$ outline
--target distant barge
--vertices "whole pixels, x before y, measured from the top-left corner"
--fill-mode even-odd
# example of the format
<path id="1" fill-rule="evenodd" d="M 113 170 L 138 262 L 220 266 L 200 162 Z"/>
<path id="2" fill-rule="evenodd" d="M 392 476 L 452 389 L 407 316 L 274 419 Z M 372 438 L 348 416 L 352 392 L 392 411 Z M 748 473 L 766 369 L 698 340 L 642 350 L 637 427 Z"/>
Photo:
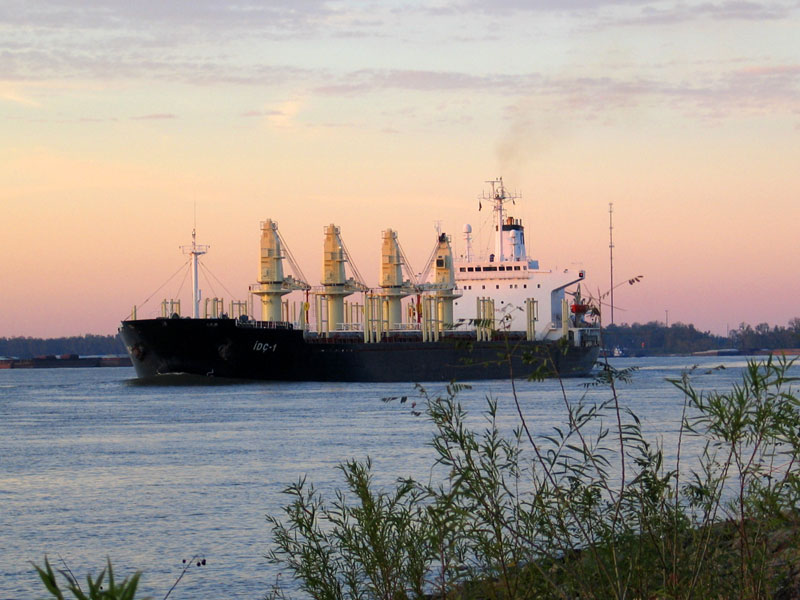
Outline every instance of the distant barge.
<path id="1" fill-rule="evenodd" d="M 49 355 L 23 359 L 15 358 L 8 358 L 0 359 L 0 369 L 59 368 L 117 367 L 127 367 L 132 366 L 131 358 L 124 356 L 114 356 L 82 357 L 76 354 L 64 354 L 60 355 Z"/>

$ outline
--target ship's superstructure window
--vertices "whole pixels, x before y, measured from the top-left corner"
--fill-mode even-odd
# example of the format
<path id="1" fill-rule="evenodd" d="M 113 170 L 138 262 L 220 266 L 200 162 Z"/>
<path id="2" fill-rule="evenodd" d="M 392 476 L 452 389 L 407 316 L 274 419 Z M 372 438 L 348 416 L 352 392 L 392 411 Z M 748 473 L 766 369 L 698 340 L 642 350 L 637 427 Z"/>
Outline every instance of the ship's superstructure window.
<path id="1" fill-rule="evenodd" d="M 466 272 L 466 268 L 464 267 L 460 267 L 459 271 L 462 272 Z"/>

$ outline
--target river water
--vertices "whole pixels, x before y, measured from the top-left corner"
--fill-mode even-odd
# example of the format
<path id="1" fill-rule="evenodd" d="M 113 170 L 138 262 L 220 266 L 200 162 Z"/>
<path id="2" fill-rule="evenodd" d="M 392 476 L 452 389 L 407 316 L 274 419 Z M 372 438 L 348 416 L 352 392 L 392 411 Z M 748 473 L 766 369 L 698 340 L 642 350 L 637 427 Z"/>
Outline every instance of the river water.
<path id="1" fill-rule="evenodd" d="M 170 598 L 263 598 L 278 574 L 264 557 L 271 541 L 265 514 L 279 514 L 287 499 L 281 491 L 304 475 L 329 497 L 343 483 L 336 465 L 348 459 L 372 458 L 376 483 L 388 487 L 400 476 L 427 480 L 435 457 L 428 445 L 433 429 L 427 418 L 415 414 L 423 404 L 413 384 L 291 383 L 246 383 L 222 385 L 138 385 L 131 368 L 0 370 L 0 600 L 42 597 L 44 590 L 30 562 L 41 564 L 46 554 L 55 567 L 67 566 L 83 580 L 87 572 L 99 573 L 109 556 L 119 578 L 141 569 L 140 597 L 162 598 L 182 570 L 182 561 L 196 555 L 206 559 L 206 566 L 189 570 Z M 667 380 L 696 364 L 695 382 L 704 389 L 725 389 L 740 378 L 745 357 L 611 359 L 614 368 L 638 367 L 632 382 L 620 387 L 620 399 L 641 418 L 647 434 L 674 448 L 684 399 Z M 538 434 L 564 422 L 564 401 L 557 381 L 519 382 L 517 388 L 526 416 Z M 459 396 L 479 428 L 488 395 L 498 400 L 501 419 L 511 427 L 516 422 L 508 381 L 476 382 Z M 567 397 L 601 401 L 611 395 L 605 387 L 585 387 L 588 380 L 566 380 Z M 429 393 L 442 393 L 443 384 L 430 384 Z M 382 398 L 404 396 L 408 401 L 383 402 Z"/>

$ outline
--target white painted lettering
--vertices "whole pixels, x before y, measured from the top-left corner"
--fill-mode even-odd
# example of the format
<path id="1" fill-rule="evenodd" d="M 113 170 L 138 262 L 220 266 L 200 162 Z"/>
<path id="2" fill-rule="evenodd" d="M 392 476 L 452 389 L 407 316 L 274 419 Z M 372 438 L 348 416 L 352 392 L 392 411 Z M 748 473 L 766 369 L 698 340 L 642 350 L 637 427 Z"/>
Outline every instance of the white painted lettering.
<path id="1" fill-rule="evenodd" d="M 265 353 L 270 351 L 275 352 L 277 348 L 277 344 L 272 344 L 260 342 L 255 342 L 253 347 L 253 351 Z"/>

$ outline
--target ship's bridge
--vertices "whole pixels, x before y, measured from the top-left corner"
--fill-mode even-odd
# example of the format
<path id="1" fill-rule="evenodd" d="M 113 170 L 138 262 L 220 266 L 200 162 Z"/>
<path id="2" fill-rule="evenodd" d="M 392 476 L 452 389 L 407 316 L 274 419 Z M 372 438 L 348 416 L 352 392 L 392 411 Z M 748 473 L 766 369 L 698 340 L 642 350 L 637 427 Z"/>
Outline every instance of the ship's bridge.
<path id="1" fill-rule="evenodd" d="M 476 279 L 511 278 L 522 276 L 527 277 L 527 271 L 538 271 L 539 268 L 538 261 L 532 260 L 522 260 L 520 261 L 505 261 L 501 263 L 489 262 L 462 262 L 456 261 L 456 281 Z"/>

